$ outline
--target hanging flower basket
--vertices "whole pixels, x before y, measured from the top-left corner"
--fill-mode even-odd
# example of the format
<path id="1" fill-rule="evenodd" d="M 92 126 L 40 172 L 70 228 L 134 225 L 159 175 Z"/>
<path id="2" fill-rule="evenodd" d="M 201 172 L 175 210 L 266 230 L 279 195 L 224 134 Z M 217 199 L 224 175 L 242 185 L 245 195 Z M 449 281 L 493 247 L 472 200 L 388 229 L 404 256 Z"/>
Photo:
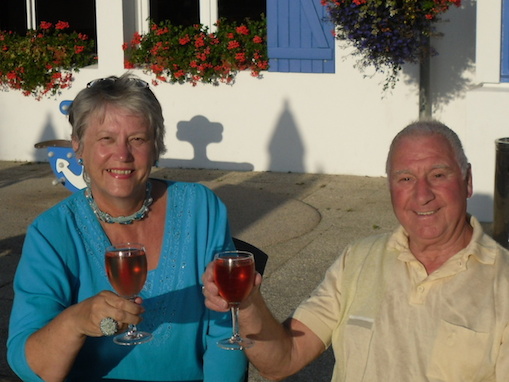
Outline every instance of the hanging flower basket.
<path id="1" fill-rule="evenodd" d="M 23 36 L 10 31 L 0 31 L 0 87 L 4 90 L 12 89 L 21 91 L 26 96 L 34 96 L 38 101 L 45 96 L 54 96 L 64 89 L 70 87 L 73 77 L 73 72 L 79 72 L 79 68 L 94 64 L 97 59 L 94 49 L 95 42 L 89 39 L 87 35 L 75 32 L 66 32 L 70 25 L 66 22 L 60 21 L 57 23 L 41 22 L 39 28 L 35 30 L 30 30 Z"/>
<path id="2" fill-rule="evenodd" d="M 439 19 L 439 15 L 448 10 L 451 5 L 460 6 L 462 0 L 322 0 L 322 5 L 326 6 L 330 17 L 336 28 L 336 38 L 349 43 L 355 48 L 355 54 L 359 56 L 358 64 L 362 68 L 372 66 L 378 71 L 386 74 L 386 82 L 384 88 L 393 87 L 397 80 L 397 75 L 404 63 L 418 63 L 422 58 L 436 53 L 429 45 L 429 37 L 435 34 L 435 24 Z"/>
<path id="3" fill-rule="evenodd" d="M 126 57 L 125 68 L 140 68 L 156 77 L 153 81 L 154 85 L 164 82 L 173 83 L 190 83 L 194 86 L 198 83 L 210 83 L 216 85 L 220 83 L 232 84 L 238 71 L 250 70 L 253 77 L 261 78 L 261 72 L 268 69 L 268 62 L 266 40 L 266 22 L 263 17 L 262 21 L 253 21 L 247 20 L 239 25 L 221 20 L 216 24 L 217 32 L 211 33 L 206 26 L 198 25 L 186 27 L 173 25 L 167 21 L 159 24 L 151 23 L 150 32 L 144 35 L 135 33 L 130 44 L 124 44 Z"/>

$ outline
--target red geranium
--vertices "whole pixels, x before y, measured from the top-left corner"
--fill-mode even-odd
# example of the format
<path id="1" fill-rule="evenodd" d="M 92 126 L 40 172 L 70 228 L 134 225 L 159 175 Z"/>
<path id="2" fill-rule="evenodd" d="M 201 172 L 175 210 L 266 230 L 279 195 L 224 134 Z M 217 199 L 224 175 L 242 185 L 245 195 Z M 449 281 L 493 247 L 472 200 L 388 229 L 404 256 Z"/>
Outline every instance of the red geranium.
<path id="1" fill-rule="evenodd" d="M 68 88 L 73 80 L 72 73 L 79 71 L 79 68 L 93 64 L 96 60 L 93 41 L 89 40 L 88 36 L 74 32 L 63 31 L 69 28 L 69 23 L 60 21 L 54 25 L 50 22 L 42 21 L 38 30 L 30 30 L 23 36 L 10 31 L 0 31 L 0 38 L 3 42 L 0 58 L 0 86 L 6 89 L 21 90 L 24 95 L 32 95 L 38 100 L 45 96 L 53 96 L 59 93 L 61 89 Z"/>
<path id="2" fill-rule="evenodd" d="M 217 30 L 213 33 L 209 32 L 207 28 L 201 25 L 195 25 L 187 27 L 173 25 L 169 22 L 164 22 L 159 24 L 151 23 L 150 31 L 142 36 L 136 34 L 129 46 L 124 46 L 126 53 L 126 68 L 139 67 L 155 74 L 155 82 L 190 83 L 194 86 L 199 82 L 217 84 L 221 82 L 228 83 L 233 83 L 237 71 L 244 70 L 251 70 L 252 76 L 261 77 L 260 71 L 268 69 L 268 63 L 266 43 L 266 23 L 264 18 L 261 22 L 247 20 L 243 24 L 228 23 L 222 20 L 216 24 Z"/>

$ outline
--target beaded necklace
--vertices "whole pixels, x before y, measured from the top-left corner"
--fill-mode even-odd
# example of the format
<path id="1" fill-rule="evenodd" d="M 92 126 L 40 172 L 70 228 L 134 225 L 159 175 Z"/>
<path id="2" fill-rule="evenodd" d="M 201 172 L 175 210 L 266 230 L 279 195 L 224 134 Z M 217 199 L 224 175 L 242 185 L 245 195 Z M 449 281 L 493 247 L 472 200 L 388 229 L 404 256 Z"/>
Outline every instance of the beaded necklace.
<path id="1" fill-rule="evenodd" d="M 111 217 L 113 216 L 100 210 L 95 201 L 92 195 L 91 191 L 89 187 L 86 188 L 85 193 L 86 198 L 90 206 L 98 219 L 104 222 L 112 224 L 117 223 L 126 225 L 127 224 L 131 224 L 135 221 L 141 220 L 145 217 L 149 210 L 149 208 L 153 201 L 151 194 L 152 186 L 151 182 L 147 182 L 145 199 L 142 206 L 139 210 L 132 214 L 128 216 Z"/>

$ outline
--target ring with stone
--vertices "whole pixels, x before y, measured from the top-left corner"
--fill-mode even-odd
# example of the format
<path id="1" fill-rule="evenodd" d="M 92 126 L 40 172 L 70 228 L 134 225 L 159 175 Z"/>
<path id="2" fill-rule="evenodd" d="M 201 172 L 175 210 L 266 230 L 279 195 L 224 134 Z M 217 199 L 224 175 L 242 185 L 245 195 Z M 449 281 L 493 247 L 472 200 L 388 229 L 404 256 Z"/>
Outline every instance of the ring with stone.
<path id="1" fill-rule="evenodd" d="M 119 329 L 119 325 L 117 321 L 114 319 L 110 317 L 106 317 L 101 320 L 100 325 L 100 329 L 103 335 L 107 336 L 111 336 L 115 334 L 116 334 Z"/>

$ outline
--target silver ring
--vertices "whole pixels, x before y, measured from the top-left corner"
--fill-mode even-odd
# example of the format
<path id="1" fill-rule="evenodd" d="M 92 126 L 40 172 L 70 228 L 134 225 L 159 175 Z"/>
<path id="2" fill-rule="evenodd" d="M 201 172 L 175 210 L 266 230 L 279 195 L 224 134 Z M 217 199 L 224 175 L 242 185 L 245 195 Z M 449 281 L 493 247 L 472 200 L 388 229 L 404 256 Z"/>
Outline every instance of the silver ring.
<path id="1" fill-rule="evenodd" d="M 100 329 L 103 335 L 107 336 L 111 336 L 117 333 L 119 326 L 118 322 L 114 319 L 110 317 L 106 317 L 101 320 L 100 325 Z"/>

